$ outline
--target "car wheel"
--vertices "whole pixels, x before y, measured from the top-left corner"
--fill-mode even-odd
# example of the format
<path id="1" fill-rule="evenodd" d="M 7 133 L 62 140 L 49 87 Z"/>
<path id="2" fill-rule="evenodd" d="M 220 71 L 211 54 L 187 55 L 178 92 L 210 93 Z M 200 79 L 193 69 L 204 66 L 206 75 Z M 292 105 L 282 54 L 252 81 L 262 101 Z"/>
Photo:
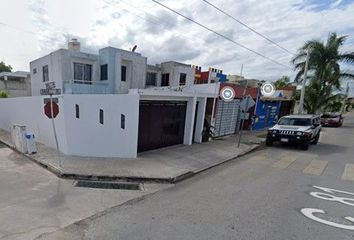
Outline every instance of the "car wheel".
<path id="1" fill-rule="evenodd" d="M 272 146 L 273 145 L 273 141 L 272 140 L 267 138 L 266 141 L 266 145 L 268 146 Z"/>
<path id="2" fill-rule="evenodd" d="M 304 150 L 308 150 L 310 143 L 307 141 L 303 142 L 301 145 L 301 149 Z"/>
<path id="3" fill-rule="evenodd" d="M 313 144 L 317 144 L 319 140 L 320 135 L 320 131 L 316 136 L 313 142 Z"/>

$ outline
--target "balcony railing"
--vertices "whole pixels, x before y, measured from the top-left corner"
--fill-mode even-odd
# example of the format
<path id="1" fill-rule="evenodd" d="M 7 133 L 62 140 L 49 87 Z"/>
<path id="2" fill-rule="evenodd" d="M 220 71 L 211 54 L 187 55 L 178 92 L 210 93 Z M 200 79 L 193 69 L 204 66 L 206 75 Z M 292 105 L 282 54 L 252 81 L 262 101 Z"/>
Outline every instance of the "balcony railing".
<path id="1" fill-rule="evenodd" d="M 73 80 L 68 80 L 64 81 L 64 93 L 69 94 L 108 94 L 113 93 L 111 89 L 109 87 L 108 81 L 93 81 L 81 80 L 77 80 L 71 79 Z"/>

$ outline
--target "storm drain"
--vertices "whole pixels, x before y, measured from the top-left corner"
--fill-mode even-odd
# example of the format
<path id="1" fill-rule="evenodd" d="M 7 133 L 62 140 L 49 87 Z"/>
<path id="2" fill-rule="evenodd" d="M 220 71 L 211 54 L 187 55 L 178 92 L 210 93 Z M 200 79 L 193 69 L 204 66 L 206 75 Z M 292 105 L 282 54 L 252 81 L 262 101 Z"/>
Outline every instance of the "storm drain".
<path id="1" fill-rule="evenodd" d="M 92 188 L 105 189 L 109 189 L 128 190 L 141 190 L 140 185 L 139 183 L 118 182 L 113 182 L 93 181 L 86 181 L 80 180 L 73 184 L 75 185 L 73 186 L 78 187 Z"/>

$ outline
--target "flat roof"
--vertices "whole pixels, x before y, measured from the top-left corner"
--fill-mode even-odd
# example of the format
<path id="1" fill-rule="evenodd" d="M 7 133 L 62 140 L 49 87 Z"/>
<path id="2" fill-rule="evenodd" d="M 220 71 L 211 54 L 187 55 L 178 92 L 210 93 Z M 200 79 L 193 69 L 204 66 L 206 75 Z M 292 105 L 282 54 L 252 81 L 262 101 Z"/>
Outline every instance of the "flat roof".
<path id="1" fill-rule="evenodd" d="M 27 78 L 30 73 L 28 72 L 21 71 L 18 71 L 14 72 L 1 72 L 0 75 L 0 79 L 4 79 L 6 77 L 4 76 L 11 78 Z"/>
<path id="2" fill-rule="evenodd" d="M 162 62 L 161 65 L 163 64 L 167 64 L 171 63 L 183 66 L 190 67 L 191 67 L 191 64 L 187 64 L 175 61 L 171 60 L 171 61 Z"/>

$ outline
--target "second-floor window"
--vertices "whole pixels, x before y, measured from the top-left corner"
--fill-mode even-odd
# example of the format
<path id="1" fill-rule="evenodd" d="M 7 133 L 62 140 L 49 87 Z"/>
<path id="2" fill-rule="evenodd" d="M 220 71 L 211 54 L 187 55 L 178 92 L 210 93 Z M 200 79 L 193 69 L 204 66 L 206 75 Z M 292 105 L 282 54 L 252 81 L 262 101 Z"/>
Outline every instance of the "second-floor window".
<path id="1" fill-rule="evenodd" d="M 185 85 L 186 85 L 186 77 L 187 77 L 185 73 L 180 73 L 180 77 L 179 84 L 180 86 Z"/>
<path id="2" fill-rule="evenodd" d="M 161 85 L 162 86 L 169 86 L 169 73 L 164 73 L 166 74 L 162 74 Z"/>
<path id="3" fill-rule="evenodd" d="M 101 72 L 101 75 L 100 80 L 108 80 L 108 65 L 106 64 L 102 65 L 101 66 L 101 70 L 100 68 Z"/>
<path id="4" fill-rule="evenodd" d="M 121 81 L 127 82 L 126 81 L 126 73 L 127 67 L 125 66 L 121 66 Z"/>
<path id="5" fill-rule="evenodd" d="M 146 85 L 149 86 L 156 86 L 156 84 L 157 74 L 153 72 L 147 72 L 146 81 Z"/>
<path id="6" fill-rule="evenodd" d="M 45 82 L 49 81 L 49 70 L 48 65 L 46 65 L 42 67 L 43 77 L 43 82 Z"/>
<path id="7" fill-rule="evenodd" d="M 74 82 L 76 83 L 91 84 L 92 78 L 92 65 L 88 64 L 78 63 L 74 63 Z"/>

